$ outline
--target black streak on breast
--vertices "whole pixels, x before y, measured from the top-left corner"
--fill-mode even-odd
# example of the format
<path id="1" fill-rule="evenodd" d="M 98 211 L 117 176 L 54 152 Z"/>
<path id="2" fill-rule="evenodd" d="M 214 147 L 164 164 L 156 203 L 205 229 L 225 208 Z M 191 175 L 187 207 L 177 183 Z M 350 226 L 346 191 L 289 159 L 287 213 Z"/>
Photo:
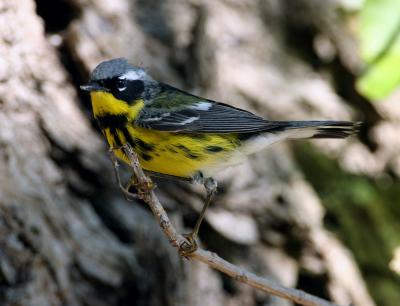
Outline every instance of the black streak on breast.
<path id="1" fill-rule="evenodd" d="M 154 151 L 155 147 L 153 144 L 151 144 L 147 143 L 140 139 L 136 138 L 135 141 L 137 145 L 140 149 L 141 151 L 145 152 L 149 152 Z"/>
<path id="2" fill-rule="evenodd" d="M 129 132 L 127 128 L 124 128 L 121 130 L 125 138 L 127 143 L 129 143 L 132 147 L 134 150 L 136 146 L 135 140 L 131 134 Z"/>
<path id="3" fill-rule="evenodd" d="M 102 128 L 108 127 L 113 128 L 121 128 L 125 126 L 128 120 L 126 116 L 124 115 L 102 115 L 104 116 L 99 116 L 96 118 L 99 124 Z"/>
<path id="4" fill-rule="evenodd" d="M 191 152 L 186 146 L 182 145 L 176 145 L 175 147 L 179 149 L 184 152 L 185 156 L 191 159 L 198 159 L 199 157 L 198 155 Z"/>
<path id="5" fill-rule="evenodd" d="M 146 161 L 149 161 L 153 158 L 151 156 L 145 153 L 140 153 L 141 158 Z"/>
<path id="6" fill-rule="evenodd" d="M 225 149 L 219 146 L 207 146 L 205 149 L 205 151 L 212 153 L 215 153 L 220 152 L 224 150 Z"/>

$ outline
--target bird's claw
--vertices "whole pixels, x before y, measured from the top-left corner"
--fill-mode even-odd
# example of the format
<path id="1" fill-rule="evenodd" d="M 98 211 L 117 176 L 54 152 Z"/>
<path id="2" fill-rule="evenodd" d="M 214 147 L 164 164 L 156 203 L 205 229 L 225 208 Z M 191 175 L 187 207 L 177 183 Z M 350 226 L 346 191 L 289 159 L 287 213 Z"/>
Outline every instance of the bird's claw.
<path id="1" fill-rule="evenodd" d="M 179 246 L 179 252 L 180 256 L 187 258 L 190 255 L 195 252 L 198 248 L 198 246 L 196 240 L 196 236 L 193 232 L 188 234 L 183 234 L 183 236 L 185 239 Z"/>

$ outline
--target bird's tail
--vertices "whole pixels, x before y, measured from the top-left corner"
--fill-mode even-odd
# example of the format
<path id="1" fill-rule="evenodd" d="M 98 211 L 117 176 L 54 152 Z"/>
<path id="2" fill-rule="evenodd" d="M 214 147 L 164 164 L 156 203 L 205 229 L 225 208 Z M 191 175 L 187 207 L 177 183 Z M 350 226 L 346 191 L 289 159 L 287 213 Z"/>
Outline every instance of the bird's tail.
<path id="1" fill-rule="evenodd" d="M 287 138 L 291 139 L 318 138 L 345 138 L 349 136 L 357 133 L 360 127 L 361 123 L 359 122 L 337 121 L 280 121 L 279 124 L 283 130 L 287 131 L 289 134 Z"/>

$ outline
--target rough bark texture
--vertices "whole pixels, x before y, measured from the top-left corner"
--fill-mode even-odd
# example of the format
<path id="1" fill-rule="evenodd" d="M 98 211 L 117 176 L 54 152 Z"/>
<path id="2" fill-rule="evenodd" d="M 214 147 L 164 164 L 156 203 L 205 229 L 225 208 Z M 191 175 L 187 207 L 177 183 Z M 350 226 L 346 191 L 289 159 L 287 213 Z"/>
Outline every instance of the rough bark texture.
<path id="1" fill-rule="evenodd" d="M 2 0 L 0 4 L 0 304 L 30 306 L 61 305 L 264 305 L 283 306 L 291 303 L 261 294 L 197 263 L 182 260 L 167 242 L 147 209 L 140 203 L 125 201 L 116 185 L 103 141 L 91 119 L 89 99 L 76 90 L 86 80 L 89 72 L 100 60 L 124 55 L 133 63 L 145 66 L 154 77 L 204 96 L 249 109 L 272 119 L 304 119 L 317 118 L 367 121 L 358 139 L 276 145 L 240 166 L 227 170 L 218 177 L 221 187 L 200 234 L 203 245 L 231 261 L 289 286 L 295 286 L 340 304 L 360 306 L 397 305 L 399 278 L 389 268 L 393 248 L 400 244 L 397 225 L 400 169 L 399 110 L 394 98 L 380 104 L 373 104 L 356 93 L 354 86 L 355 75 L 360 69 L 354 42 L 344 27 L 335 1 L 303 0 L 274 1 L 226 0 L 222 1 L 66 0 Z M 184 230 L 192 226 L 202 203 L 203 188 L 180 183 L 159 181 L 158 193 L 177 226 Z"/>

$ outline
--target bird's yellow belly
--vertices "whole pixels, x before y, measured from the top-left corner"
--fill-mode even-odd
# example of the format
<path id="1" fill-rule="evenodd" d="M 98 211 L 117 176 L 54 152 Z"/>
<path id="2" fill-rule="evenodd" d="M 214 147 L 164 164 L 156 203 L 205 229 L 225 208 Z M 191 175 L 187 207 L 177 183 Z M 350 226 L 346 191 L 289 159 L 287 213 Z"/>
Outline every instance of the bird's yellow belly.
<path id="1" fill-rule="evenodd" d="M 124 128 L 111 131 L 107 127 L 104 131 L 110 147 L 117 148 L 126 143 L 130 143 L 137 154 L 142 167 L 146 170 L 163 174 L 187 178 L 193 177 L 197 172 L 214 167 L 228 160 L 235 149 L 239 146 L 239 142 L 234 135 L 202 134 L 191 134 L 164 132 L 135 127 L 128 126 Z M 117 156 L 123 161 L 128 162 L 127 158 L 121 150 L 116 150 Z"/>

